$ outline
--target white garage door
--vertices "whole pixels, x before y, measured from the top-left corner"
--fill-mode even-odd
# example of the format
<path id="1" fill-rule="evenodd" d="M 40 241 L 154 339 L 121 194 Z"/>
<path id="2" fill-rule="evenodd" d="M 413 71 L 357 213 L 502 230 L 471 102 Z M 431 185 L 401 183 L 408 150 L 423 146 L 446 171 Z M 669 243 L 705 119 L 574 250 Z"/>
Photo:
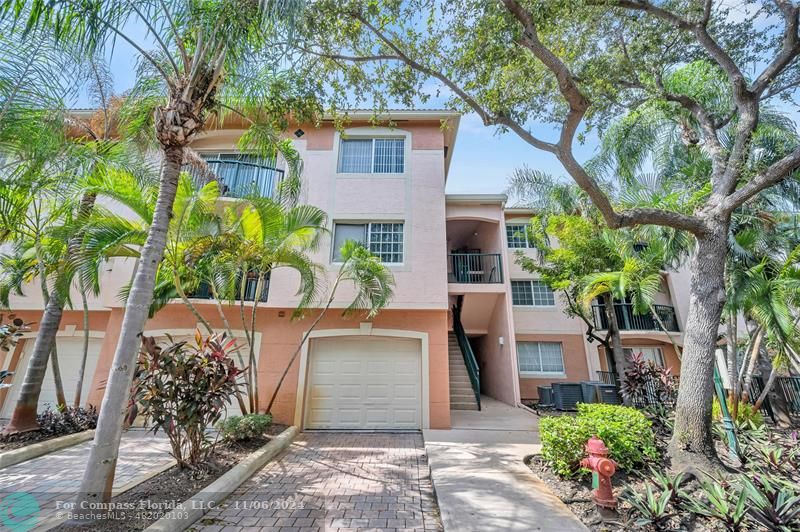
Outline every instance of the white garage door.
<path id="1" fill-rule="evenodd" d="M 83 337 L 62 337 L 57 340 L 57 349 L 59 363 L 67 404 L 71 405 L 74 400 L 76 389 L 78 372 L 83 354 Z M 17 366 L 13 382 L 0 413 L 0 418 L 10 418 L 16 403 L 22 384 L 27 366 L 35 341 L 32 337 L 31 339 L 26 339 L 23 348 L 23 355 Z M 83 385 L 82 400 L 84 404 L 91 388 L 94 374 L 102 343 L 102 339 L 90 338 L 88 354 Z M 51 366 L 48 361 L 47 371 L 43 382 L 37 410 L 42 411 L 49 405 L 55 410 L 56 398 L 55 387 L 52 375 Z"/>
<path id="2" fill-rule="evenodd" d="M 308 429 L 390 430 L 413 430 L 421 428 L 421 364 L 420 341 L 411 339 L 340 337 L 314 340 L 311 346 L 308 367 L 305 425 Z"/>

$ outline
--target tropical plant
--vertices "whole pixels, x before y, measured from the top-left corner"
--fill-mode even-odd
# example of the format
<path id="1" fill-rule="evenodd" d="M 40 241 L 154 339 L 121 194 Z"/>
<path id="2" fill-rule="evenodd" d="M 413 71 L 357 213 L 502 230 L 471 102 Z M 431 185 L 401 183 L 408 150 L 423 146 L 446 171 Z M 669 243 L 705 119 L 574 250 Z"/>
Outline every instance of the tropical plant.
<path id="1" fill-rule="evenodd" d="M 660 531 L 672 530 L 671 520 L 676 511 L 671 506 L 672 491 L 667 490 L 658 492 L 649 483 L 642 494 L 628 485 L 619 495 L 620 500 L 630 505 L 635 515 L 634 523 L 640 527 L 651 527 L 655 530 Z"/>
<path id="2" fill-rule="evenodd" d="M 220 420 L 239 389 L 241 371 L 229 354 L 235 343 L 223 334 L 204 337 L 197 330 L 193 345 L 186 341 L 172 342 L 164 348 L 159 347 L 152 341 L 143 341 L 144 350 L 138 364 L 135 385 L 131 393 L 131 403 L 136 406 L 134 413 L 143 416 L 145 423 L 152 424 L 152 432 L 164 431 L 169 440 L 172 454 L 181 468 L 196 466 L 204 461 L 213 448 L 215 442 L 206 430 Z"/>
<path id="3" fill-rule="evenodd" d="M 9 322 L 5 322 L 5 315 L 0 314 L 0 351 L 8 352 L 17 345 L 24 332 L 30 330 L 30 323 L 26 323 L 20 318 L 12 314 L 8 315 Z"/>
<path id="4" fill-rule="evenodd" d="M 725 2 L 698 1 L 668 2 L 615 0 L 487 2 L 480 0 L 432 5 L 426 2 L 372 2 L 328 0 L 313 3 L 294 46 L 308 60 L 297 69 L 297 77 L 319 79 L 338 108 L 374 103 L 378 110 L 422 92 L 424 100 L 444 88 L 450 106 L 474 112 L 484 125 L 515 134 L 533 149 L 554 155 L 572 179 L 587 194 L 610 228 L 656 225 L 693 234 L 697 249 L 690 265 L 692 278 L 674 435 L 669 449 L 676 467 L 709 460 L 715 452 L 711 436 L 711 404 L 715 350 L 725 288 L 724 267 L 731 213 L 763 191 L 794 176 L 800 157 L 797 141 L 790 143 L 777 161 L 761 161 L 751 147 L 770 105 L 796 93 L 798 82 L 794 68 L 800 49 L 796 26 L 798 7 L 792 2 L 763 2 L 750 11 Z M 602 137 L 615 118 L 649 106 L 672 118 L 683 151 L 702 160 L 703 172 L 694 164 L 686 174 L 703 193 L 674 194 L 658 205 L 615 206 L 601 177 L 575 155 L 575 146 L 597 132 Z M 552 135 L 540 133 L 543 123 L 554 130 Z"/>
<path id="5" fill-rule="evenodd" d="M 764 425 L 764 419 L 760 412 L 751 403 L 740 402 L 737 408 L 731 408 L 731 417 L 736 424 L 746 427 L 751 424 L 757 427 Z M 712 418 L 718 422 L 722 420 L 722 415 L 719 400 L 716 397 L 712 406 Z"/>
<path id="6" fill-rule="evenodd" d="M 348 315 L 363 310 L 369 318 L 373 317 L 389 303 L 393 295 L 394 279 L 391 271 L 382 264 L 379 258 L 374 255 L 360 243 L 353 241 L 346 241 L 341 248 L 341 264 L 332 285 L 329 290 L 327 299 L 322 306 L 314 320 L 304 334 L 299 344 L 290 358 L 280 377 L 266 408 L 266 412 L 270 412 L 280 389 L 290 369 L 299 355 L 303 346 L 308 339 L 311 333 L 320 322 L 335 301 L 337 290 L 342 284 L 352 284 L 355 290 L 354 298 L 344 310 L 343 315 Z"/>
<path id="7" fill-rule="evenodd" d="M 268 428 L 272 423 L 272 416 L 269 414 L 248 414 L 243 416 L 232 416 L 219 423 L 219 429 L 224 439 L 230 441 L 237 441 L 250 440 L 262 437 Z"/>
<path id="8" fill-rule="evenodd" d="M 187 280 L 196 287 L 202 283 L 210 289 L 220 316 L 228 332 L 232 335 L 229 322 L 221 306 L 222 301 L 237 304 L 248 347 L 248 387 L 250 412 L 255 413 L 260 402 L 257 378 L 258 362 L 255 354 L 257 309 L 267 288 L 266 283 L 275 270 L 290 269 L 296 271 L 300 276 L 298 313 L 318 295 L 320 271 L 309 254 L 317 249 L 321 238 L 326 232 L 327 215 L 321 210 L 311 205 L 289 205 L 267 198 L 253 197 L 227 208 L 224 214 L 200 224 L 199 230 L 187 231 L 193 237 L 182 244 L 169 245 L 167 267 L 180 268 L 182 273 L 173 273 L 176 286 Z M 256 280 L 254 288 L 249 280 Z M 249 285 L 251 294 L 245 293 Z M 248 298 L 253 304 L 245 303 Z"/>
<path id="9" fill-rule="evenodd" d="M 621 392 L 628 402 L 638 407 L 643 407 L 656 404 L 670 407 L 674 405 L 677 392 L 677 380 L 669 368 L 663 368 L 650 360 L 646 360 L 642 353 L 634 353 L 629 360 L 629 364 L 625 371 L 625 378 L 621 386 Z"/>
<path id="10" fill-rule="evenodd" d="M 749 502 L 747 506 L 748 515 L 758 524 L 770 530 L 790 532 L 800 527 L 800 494 L 797 489 L 797 484 L 791 485 L 776 478 L 772 478 L 768 475 L 758 475 L 751 479 L 744 476 L 741 480 Z"/>
<path id="11" fill-rule="evenodd" d="M 749 529 L 747 522 L 749 501 L 747 490 L 735 484 L 723 483 L 712 480 L 700 482 L 703 497 L 688 497 L 682 500 L 682 507 L 695 514 L 704 516 L 720 522 L 728 532 L 736 532 Z"/>
<path id="12" fill-rule="evenodd" d="M 141 61 L 136 85 L 129 95 L 129 111 L 123 130 L 158 145 L 162 160 L 157 205 L 131 288 L 95 436 L 98 444 L 92 446 L 78 499 L 108 501 L 125 413 L 124 406 L 132 380 L 140 337 L 153 296 L 157 271 L 166 245 L 166 238 L 186 146 L 212 123 L 212 118 L 234 114 L 248 126 L 239 146 L 270 158 L 280 151 L 288 165 L 287 196 L 297 196 L 299 160 L 289 139 L 280 139 L 277 132 L 285 129 L 289 117 L 307 118 L 318 109 L 302 90 L 304 85 L 286 84 L 278 72 L 285 66 L 281 46 L 271 46 L 287 40 L 286 34 L 302 8 L 301 1 L 259 1 L 239 0 L 224 2 L 126 1 L 53 3 L 42 0 L 13 0 L 0 5 L 0 19 L 19 21 L 28 31 L 44 29 L 62 43 L 74 43 L 89 56 L 103 50 L 105 44 L 123 41 L 135 49 Z M 143 38 L 131 30 L 135 22 L 146 28 Z"/>

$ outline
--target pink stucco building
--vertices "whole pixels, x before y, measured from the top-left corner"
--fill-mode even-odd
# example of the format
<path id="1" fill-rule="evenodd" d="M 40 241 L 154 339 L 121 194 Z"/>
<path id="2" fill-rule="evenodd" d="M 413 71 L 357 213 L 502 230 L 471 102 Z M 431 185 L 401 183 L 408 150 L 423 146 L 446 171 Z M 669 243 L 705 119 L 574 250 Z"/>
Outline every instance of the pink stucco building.
<path id="1" fill-rule="evenodd" d="M 396 279 L 395 298 L 374 320 L 347 319 L 332 311 L 313 332 L 281 390 L 273 412 L 277 421 L 306 428 L 371 429 L 449 428 L 451 409 L 476 409 L 476 391 L 512 405 L 538 398 L 538 385 L 595 380 L 610 368 L 604 353 L 586 340 L 586 324 L 564 316 L 558 296 L 514 263 L 514 252 L 533 253 L 522 233 L 532 211 L 507 207 L 504 195 L 448 195 L 445 191 L 460 115 L 447 111 L 392 111 L 390 128 L 369 125 L 370 113 L 351 113 L 352 123 L 341 133 L 330 123 L 300 126 L 303 135 L 292 135 L 304 163 L 304 186 L 301 201 L 321 207 L 328 213 L 331 233 L 314 258 L 333 276 L 336 269 L 336 242 L 358 237 L 386 262 Z M 262 403 L 269 398 L 284 367 L 315 315 L 293 322 L 291 312 L 297 303 L 297 275 L 283 270 L 273 272 L 266 301 L 260 304 L 256 329 Z M 90 299 L 90 350 L 84 394 L 86 402 L 99 406 L 125 308 L 118 298 L 119 288 L 131 278 L 133 261 L 116 259 L 105 265 L 101 296 Z M 678 371 L 678 362 L 666 333 L 659 331 L 651 318 L 634 316 L 623 303 L 616 311 L 624 326 L 624 345 Z M 66 310 L 58 337 L 58 351 L 68 398 L 75 392 L 75 371 L 82 351 L 83 317 L 79 310 Z M 688 277 L 682 271 L 665 273 L 658 303 L 679 342 L 688 304 Z M 225 129 L 210 131 L 192 145 L 194 149 L 224 167 L 228 180 L 236 180 L 236 142 L 242 131 L 229 124 Z M 149 320 L 144 334 L 155 337 L 192 335 L 198 323 L 178 299 Z M 21 382 L 36 332 L 34 328 L 12 353 L 0 353 L 0 368 L 16 371 L 14 382 Z M 33 286 L 24 297 L 12 297 L 11 309 L 28 320 L 39 321 L 43 305 Z M 19 386 L 0 390 L 0 418 L 9 418 Z M 196 304 L 214 326 L 223 328 L 212 302 L 199 298 Z M 54 402 L 52 379 L 47 376 L 39 405 Z M 239 319 L 239 308 L 230 307 L 228 317 L 235 330 Z M 343 289 L 334 307 L 346 307 L 351 296 Z M 463 351 L 473 351 L 476 372 L 467 370 L 473 359 Z M 604 327 L 599 313 L 597 327 Z"/>

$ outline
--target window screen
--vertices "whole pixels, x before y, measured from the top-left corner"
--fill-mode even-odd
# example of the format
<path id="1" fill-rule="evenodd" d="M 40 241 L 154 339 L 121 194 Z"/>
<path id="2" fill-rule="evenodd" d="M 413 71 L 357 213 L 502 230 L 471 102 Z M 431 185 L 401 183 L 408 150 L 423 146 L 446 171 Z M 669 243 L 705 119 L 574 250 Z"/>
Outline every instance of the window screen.
<path id="1" fill-rule="evenodd" d="M 387 222 L 371 222 L 373 223 L 356 224 L 336 223 L 334 230 L 334 250 L 333 257 L 334 261 L 341 261 L 341 248 L 347 240 L 354 240 L 363 244 L 384 263 L 403 263 L 404 250 L 403 223 Z"/>
<path id="2" fill-rule="evenodd" d="M 361 243 L 366 246 L 367 245 L 366 234 L 366 224 L 336 224 L 334 232 L 334 254 L 333 252 L 334 261 L 342 261 L 341 248 L 347 240 L 354 240 Z"/>
<path id="3" fill-rule="evenodd" d="M 339 158 L 338 172 L 343 173 L 404 173 L 404 139 L 382 138 L 373 139 L 342 139 Z"/>
<path id="4" fill-rule="evenodd" d="M 527 230 L 528 224 L 507 224 L 506 227 L 508 244 L 509 248 L 530 248 L 527 237 Z"/>
<path id="5" fill-rule="evenodd" d="M 541 373 L 553 373 L 564 374 L 564 369 L 562 344 L 558 342 L 517 342 L 517 347 L 519 367 L 520 372 Z"/>
<path id="6" fill-rule="evenodd" d="M 517 281 L 511 280 L 512 296 L 512 304 L 522 306 L 555 306 L 554 293 L 546 283 L 538 280 L 531 280 Z"/>

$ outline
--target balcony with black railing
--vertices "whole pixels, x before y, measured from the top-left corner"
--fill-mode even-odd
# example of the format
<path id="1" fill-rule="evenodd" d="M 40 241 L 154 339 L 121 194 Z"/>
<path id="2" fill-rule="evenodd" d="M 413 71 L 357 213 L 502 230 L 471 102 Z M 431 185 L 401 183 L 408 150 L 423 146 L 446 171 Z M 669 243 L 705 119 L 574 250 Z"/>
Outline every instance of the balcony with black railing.
<path id="1" fill-rule="evenodd" d="M 235 291 L 235 298 L 238 302 L 239 300 L 248 301 L 255 301 L 256 297 L 258 278 L 255 274 L 248 274 L 244 288 L 244 293 L 241 292 L 241 282 L 237 280 Z M 207 282 L 201 282 L 195 290 L 186 294 L 189 299 L 204 299 L 209 300 L 214 299 L 213 293 Z M 266 302 L 268 297 L 270 278 L 269 274 L 265 274 L 261 294 L 259 302 Z"/>
<path id="2" fill-rule="evenodd" d="M 503 283 L 503 279 L 501 257 L 500 253 L 451 253 L 448 258 L 449 264 L 448 282 L 453 283 L 478 284 L 499 284 Z"/>
<path id="3" fill-rule="evenodd" d="M 674 307 L 666 305 L 652 305 L 657 317 L 652 313 L 638 314 L 634 313 L 632 303 L 614 303 L 614 310 L 620 330 L 660 331 L 665 329 L 670 332 L 680 332 Z M 608 321 L 605 305 L 601 304 L 596 304 L 592 306 L 594 327 L 599 330 L 608 330 Z"/>
<path id="4" fill-rule="evenodd" d="M 215 175 L 219 181 L 222 196 L 238 198 L 249 196 L 255 196 L 267 198 L 272 198 L 276 193 L 278 187 L 284 176 L 284 171 L 276 168 L 270 164 L 227 158 L 206 158 L 205 160 L 211 173 Z M 205 182 L 208 178 L 187 166 L 186 170 L 193 174 L 196 181 Z"/>

